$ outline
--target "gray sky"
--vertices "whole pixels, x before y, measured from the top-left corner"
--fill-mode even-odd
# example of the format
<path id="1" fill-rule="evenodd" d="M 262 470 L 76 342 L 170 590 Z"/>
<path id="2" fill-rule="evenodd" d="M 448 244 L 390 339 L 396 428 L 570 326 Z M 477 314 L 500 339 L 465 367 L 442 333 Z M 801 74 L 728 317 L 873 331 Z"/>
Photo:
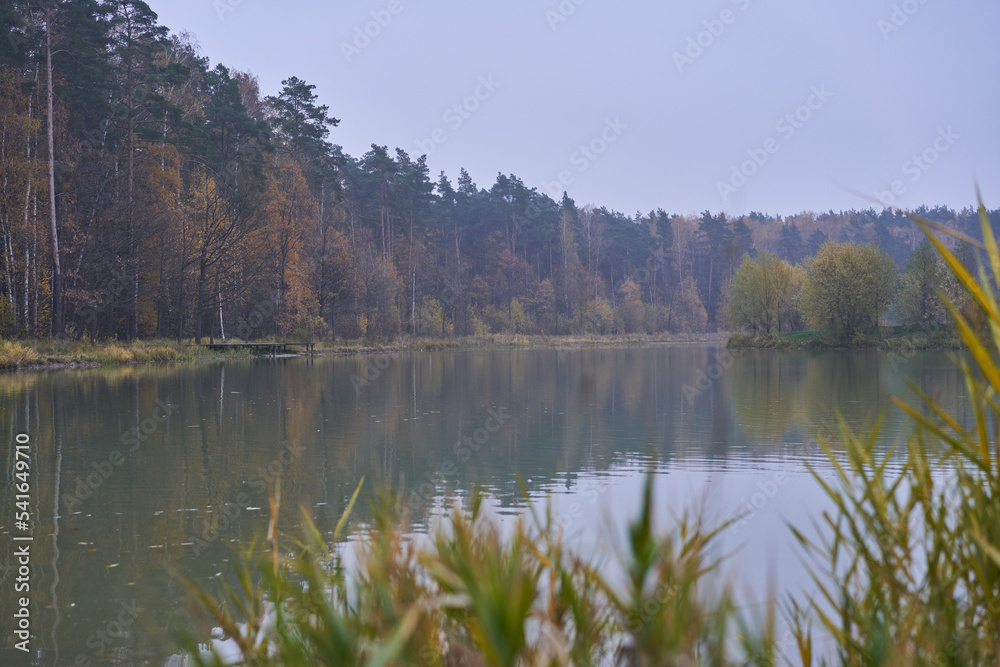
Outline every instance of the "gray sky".
<path id="1" fill-rule="evenodd" d="M 264 94 L 276 94 L 282 79 L 295 75 L 315 85 L 320 99 L 341 122 L 330 138 L 358 158 L 374 143 L 403 148 L 414 157 L 427 152 L 433 178 L 443 169 L 454 182 L 464 165 L 480 187 L 490 187 L 500 171 L 559 197 L 564 187 L 579 204 L 604 205 L 630 214 L 661 207 L 672 213 L 761 211 L 782 214 L 867 207 L 876 193 L 898 206 L 971 205 L 977 178 L 988 206 L 1000 206 L 1000 117 L 1000 52 L 993 44 L 1000 25 L 1000 2 L 993 0 L 845 0 L 830 3 L 781 0 L 712 0 L 704 2 L 640 2 L 636 0 L 379 0 L 348 2 L 307 0 L 147 0 L 172 32 L 190 30 L 212 62 L 257 74 Z"/>

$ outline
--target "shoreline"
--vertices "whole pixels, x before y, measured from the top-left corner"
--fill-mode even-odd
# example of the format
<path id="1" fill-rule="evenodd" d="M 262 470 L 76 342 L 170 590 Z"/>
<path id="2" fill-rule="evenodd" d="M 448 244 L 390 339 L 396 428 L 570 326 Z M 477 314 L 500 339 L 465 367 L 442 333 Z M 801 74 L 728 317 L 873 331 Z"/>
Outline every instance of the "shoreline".
<path id="1" fill-rule="evenodd" d="M 848 337 L 828 330 L 817 330 L 759 334 L 733 334 L 727 344 L 727 349 L 819 350 L 873 350 L 888 351 L 941 350 L 959 350 L 965 348 L 960 338 L 951 328 L 941 325 L 911 325 L 907 326 L 880 327 L 876 330 L 858 332 Z"/>
<path id="2" fill-rule="evenodd" d="M 876 332 L 859 333 L 848 339 L 823 331 L 783 332 L 779 334 L 733 334 L 726 332 L 690 334 L 555 335 L 499 334 L 454 338 L 406 337 L 390 342 L 347 340 L 316 343 L 315 357 L 383 354 L 418 351 L 445 351 L 524 349 L 584 349 L 602 347 L 623 347 L 662 344 L 678 345 L 687 344 L 714 345 L 730 349 L 819 350 L 951 350 L 964 348 L 955 333 L 943 327 L 929 328 L 912 327 L 882 327 Z M 22 372 L 64 370 L 182 362 L 201 363 L 240 359 L 255 359 L 264 356 L 247 351 L 215 352 L 201 349 L 192 342 L 149 340 L 126 343 L 112 341 L 98 344 L 79 341 L 55 341 L 45 339 L 34 341 L 0 341 L 0 372 Z M 283 358 L 310 356 L 306 354 L 290 354 Z"/>
<path id="3" fill-rule="evenodd" d="M 150 340 L 127 343 L 116 341 L 93 343 L 78 341 L 43 340 L 0 341 L 0 372 L 29 372 L 185 362 L 202 363 L 226 360 L 262 358 L 266 356 L 246 351 L 217 352 L 201 349 L 192 342 Z M 621 347 L 656 344 L 713 344 L 724 348 L 729 338 L 729 333 L 708 333 L 704 334 L 640 334 L 600 336 L 572 335 L 560 336 L 548 335 L 498 334 L 457 338 L 409 337 L 390 342 L 350 340 L 317 343 L 313 357 L 395 353 L 412 351 L 530 349 L 580 349 L 600 347 Z M 310 356 L 306 354 L 281 355 L 285 358 Z"/>

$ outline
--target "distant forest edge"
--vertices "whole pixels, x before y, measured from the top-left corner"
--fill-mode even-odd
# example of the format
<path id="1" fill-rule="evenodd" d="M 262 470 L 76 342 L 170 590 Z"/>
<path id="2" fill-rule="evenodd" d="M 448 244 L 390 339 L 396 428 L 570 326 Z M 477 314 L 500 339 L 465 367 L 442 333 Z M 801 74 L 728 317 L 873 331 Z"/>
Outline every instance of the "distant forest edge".
<path id="1" fill-rule="evenodd" d="M 4 34 L 0 42 L 0 337 L 143 338 L 393 338 L 401 334 L 447 336 L 516 333 L 542 334 L 700 332 L 731 328 L 767 334 L 815 324 L 852 330 L 873 319 L 870 309 L 849 322 L 820 322 L 827 307 L 807 283 L 818 265 L 854 252 L 882 278 L 887 257 L 892 265 L 888 297 L 880 291 L 873 323 L 945 321 L 944 310 L 912 305 L 948 286 L 927 247 L 915 254 L 924 236 L 911 220 L 897 211 L 869 209 L 781 216 L 758 213 L 737 217 L 705 211 L 700 217 L 670 214 L 664 209 L 630 215 L 596 206 L 579 207 L 565 192 L 558 201 L 512 175 L 499 174 L 490 189 L 479 188 L 463 169 L 454 185 L 443 172 L 433 179 L 425 159 L 375 144 L 357 159 L 329 140 L 337 123 L 306 82 L 290 76 L 276 96 L 263 96 L 254 75 L 207 62 L 186 34 L 170 35 L 145 2 L 52 1 L 46 3 L 6 2 L 0 8 Z M 920 208 L 917 213 L 975 238 L 982 238 L 975 209 Z M 780 296 L 768 291 L 772 274 L 788 284 Z M 732 297 L 747 297 L 740 311 Z"/>

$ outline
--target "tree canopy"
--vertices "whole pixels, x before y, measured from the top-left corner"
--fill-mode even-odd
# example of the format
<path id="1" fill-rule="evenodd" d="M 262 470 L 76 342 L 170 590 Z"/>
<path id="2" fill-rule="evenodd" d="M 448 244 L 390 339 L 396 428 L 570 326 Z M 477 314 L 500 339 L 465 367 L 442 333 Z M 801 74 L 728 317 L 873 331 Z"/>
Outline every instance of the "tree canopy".
<path id="1" fill-rule="evenodd" d="M 815 257 L 808 261 L 806 268 L 808 274 L 802 291 L 802 308 L 811 326 L 831 329 L 845 335 L 851 335 L 865 328 L 878 326 L 893 298 L 898 272 L 895 262 L 889 254 L 876 245 L 826 242 Z"/>
<path id="2" fill-rule="evenodd" d="M 796 298 L 802 284 L 802 277 L 793 266 L 773 253 L 764 253 L 753 259 L 746 255 L 732 281 L 726 309 L 727 321 L 732 328 L 757 333 L 770 333 L 779 332 L 793 323 L 797 306 Z"/>

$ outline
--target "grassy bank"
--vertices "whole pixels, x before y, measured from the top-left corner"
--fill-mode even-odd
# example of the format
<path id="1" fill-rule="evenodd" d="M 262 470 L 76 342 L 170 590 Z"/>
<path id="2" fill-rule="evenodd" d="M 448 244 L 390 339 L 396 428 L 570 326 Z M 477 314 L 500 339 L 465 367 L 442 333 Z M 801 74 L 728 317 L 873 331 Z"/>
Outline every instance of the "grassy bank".
<path id="1" fill-rule="evenodd" d="M 251 353 L 244 351 L 214 352 L 188 341 L 181 343 L 171 340 L 144 340 L 128 342 L 116 341 L 90 342 L 86 341 L 41 339 L 43 340 L 24 340 L 0 341 L 0 369 L 11 370 L 32 370 L 126 365 L 148 363 L 166 363 L 186 361 L 208 361 L 226 358 L 251 357 Z"/>
<path id="2" fill-rule="evenodd" d="M 728 347 L 736 349 L 779 349 L 802 350 L 837 349 L 923 350 L 938 349 L 961 349 L 964 345 L 952 327 L 940 325 L 934 327 L 908 326 L 884 327 L 847 336 L 830 331 L 815 330 L 762 334 L 735 334 L 729 339 Z"/>
<path id="3" fill-rule="evenodd" d="M 579 349 L 591 347 L 642 345 L 660 343 L 690 343 L 694 342 L 724 344 L 727 339 L 726 334 L 677 334 L 661 333 L 656 334 L 600 335 L 562 335 L 495 334 L 449 338 L 423 337 L 405 337 L 392 342 L 378 343 L 367 341 L 340 341 L 318 345 L 317 349 L 326 354 L 345 354 L 421 350 L 458 349 L 508 349 L 531 348 Z"/>
<path id="4" fill-rule="evenodd" d="M 90 342 L 63 340 L 13 341 L 0 341 L 0 369 L 19 370 L 187 361 L 211 361 L 226 358 L 251 358 L 259 355 L 246 350 L 216 352 L 197 346 L 190 340 L 180 343 L 170 340 Z M 648 335 L 638 334 L 614 336 L 550 336 L 507 334 L 455 338 L 409 337 L 387 342 L 360 340 L 344 340 L 316 343 L 315 352 L 320 355 L 369 354 L 410 351 L 460 349 L 575 348 L 609 346 L 623 346 L 673 342 L 708 342 L 720 344 L 725 343 L 725 336 L 712 334 L 664 334 Z"/>
<path id="5" fill-rule="evenodd" d="M 194 350 L 186 349 L 175 342 L 162 340 L 138 341 L 130 343 L 114 342 L 94 344 L 78 341 L 54 340 L 33 341 L 0 341 L 0 369 L 28 369 L 133 364 L 131 363 L 171 362 L 198 357 Z"/>
<path id="6" fill-rule="evenodd" d="M 636 346 L 667 343 L 702 343 L 718 345 L 728 344 L 731 348 L 796 349 L 871 348 L 888 350 L 913 349 L 952 349 L 961 347 L 960 339 L 949 329 L 942 327 L 936 332 L 919 327 L 887 327 L 872 333 L 860 334 L 849 339 L 839 338 L 830 332 L 810 331 L 760 335 L 694 334 L 567 335 L 561 336 L 515 334 L 498 334 L 450 338 L 424 337 L 403 337 L 393 341 L 343 340 L 316 343 L 315 353 L 321 355 L 376 354 L 411 351 L 476 349 L 580 349 L 613 346 Z M 0 370 L 29 370 L 187 361 L 214 361 L 226 358 L 252 358 L 259 355 L 246 350 L 215 352 L 196 345 L 191 341 L 156 340 L 125 342 L 117 341 L 94 342 L 44 339 L 35 341 L 29 340 L 0 341 Z"/>

